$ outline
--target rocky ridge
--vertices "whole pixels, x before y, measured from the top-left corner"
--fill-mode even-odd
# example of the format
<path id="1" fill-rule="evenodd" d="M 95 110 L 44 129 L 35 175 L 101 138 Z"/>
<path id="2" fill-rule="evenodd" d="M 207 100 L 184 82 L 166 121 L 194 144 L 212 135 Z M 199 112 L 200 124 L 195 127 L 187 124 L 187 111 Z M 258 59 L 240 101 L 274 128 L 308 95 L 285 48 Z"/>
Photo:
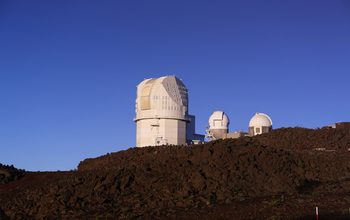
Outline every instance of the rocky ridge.
<path id="1" fill-rule="evenodd" d="M 25 171 L 23 170 L 18 169 L 13 166 L 14 165 L 8 166 L 10 165 L 4 165 L 0 163 L 0 185 L 4 185 L 8 183 L 9 182 L 17 180 L 25 176 Z"/>
<path id="2" fill-rule="evenodd" d="M 350 132 L 345 129 L 309 129 L 296 127 L 276 129 L 266 134 L 250 137 L 220 140 L 193 146 L 163 146 L 140 148 L 133 148 L 92 159 L 87 159 L 78 164 L 78 171 L 62 172 L 27 172 L 24 178 L 0 186 L 0 216 L 4 219 L 108 219 L 124 218 L 155 219 L 216 219 L 307 219 L 314 215 L 314 209 L 317 205 L 323 212 L 324 219 L 346 219 L 346 210 L 350 205 L 350 151 Z"/>

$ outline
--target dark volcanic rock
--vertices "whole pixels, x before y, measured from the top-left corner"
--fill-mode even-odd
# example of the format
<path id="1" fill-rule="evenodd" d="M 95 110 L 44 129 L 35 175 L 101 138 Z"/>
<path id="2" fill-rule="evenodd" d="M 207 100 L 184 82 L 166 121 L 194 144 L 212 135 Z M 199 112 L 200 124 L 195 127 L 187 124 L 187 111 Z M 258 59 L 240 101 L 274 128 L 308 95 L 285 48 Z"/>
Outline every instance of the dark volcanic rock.
<path id="1" fill-rule="evenodd" d="M 343 211 L 350 206 L 350 186 L 350 135 L 347 129 L 320 129 L 314 130 L 302 128 L 282 128 L 263 135 L 214 141 L 205 144 L 188 147 L 184 146 L 162 146 L 131 149 L 109 154 L 93 159 L 87 159 L 79 164 L 78 171 L 62 172 L 48 172 L 26 173 L 25 177 L 0 187 L 0 215 L 15 219 L 97 219 L 136 218 L 145 219 L 302 219 L 314 213 L 315 206 L 319 207 L 328 219 L 344 219 Z M 317 148 L 325 148 L 327 151 L 318 151 Z"/>
<path id="2" fill-rule="evenodd" d="M 18 180 L 23 177 L 24 177 L 25 173 L 25 171 L 24 170 L 16 169 L 13 165 L 9 166 L 8 165 L 4 165 L 0 163 L 0 185 L 4 185 L 11 181 Z"/>

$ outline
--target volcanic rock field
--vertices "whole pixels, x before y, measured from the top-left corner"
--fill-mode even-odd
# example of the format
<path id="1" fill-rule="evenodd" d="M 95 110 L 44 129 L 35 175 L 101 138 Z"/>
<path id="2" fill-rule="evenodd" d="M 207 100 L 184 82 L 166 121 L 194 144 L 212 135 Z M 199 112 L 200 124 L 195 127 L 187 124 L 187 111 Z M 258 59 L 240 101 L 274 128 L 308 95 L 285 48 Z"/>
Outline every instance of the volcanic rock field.
<path id="1" fill-rule="evenodd" d="M 191 146 L 165 146 L 134 148 L 87 159 L 79 163 L 76 171 L 38 172 L 29 172 L 6 165 L 0 165 L 0 219 L 211 219 L 291 219 L 295 220 L 316 219 L 315 208 L 319 208 L 319 219 L 349 219 L 350 195 L 350 131 L 346 129 L 309 129 L 296 127 L 276 129 L 268 133 L 252 137 L 244 137 L 236 139 L 215 140 L 204 144 Z"/>

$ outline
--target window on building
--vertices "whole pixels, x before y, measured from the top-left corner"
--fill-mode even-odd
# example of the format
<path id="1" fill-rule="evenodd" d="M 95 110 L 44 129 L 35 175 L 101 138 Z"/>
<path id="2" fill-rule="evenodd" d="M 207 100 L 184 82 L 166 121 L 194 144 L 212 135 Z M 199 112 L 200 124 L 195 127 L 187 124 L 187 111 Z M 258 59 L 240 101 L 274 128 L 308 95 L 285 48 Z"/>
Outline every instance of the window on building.
<path id="1" fill-rule="evenodd" d="M 260 134 L 261 132 L 261 131 L 260 127 L 255 128 L 256 130 L 256 134 Z"/>

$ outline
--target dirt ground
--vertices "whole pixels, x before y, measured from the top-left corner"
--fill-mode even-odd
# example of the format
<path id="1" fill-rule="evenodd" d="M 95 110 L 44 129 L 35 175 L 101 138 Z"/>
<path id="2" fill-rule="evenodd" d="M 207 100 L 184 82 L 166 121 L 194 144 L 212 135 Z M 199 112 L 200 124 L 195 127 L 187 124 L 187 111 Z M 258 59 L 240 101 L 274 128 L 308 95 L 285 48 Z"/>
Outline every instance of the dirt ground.
<path id="1" fill-rule="evenodd" d="M 296 127 L 276 129 L 266 134 L 256 136 L 212 141 L 201 145 L 189 146 L 165 146 L 134 148 L 81 161 L 76 171 L 58 172 L 26 172 L 5 166 L 0 166 L 0 219 L 276 219 L 316 219 L 315 208 L 319 208 L 319 219 L 349 219 L 350 195 L 350 133 L 348 129 L 309 129 Z"/>

